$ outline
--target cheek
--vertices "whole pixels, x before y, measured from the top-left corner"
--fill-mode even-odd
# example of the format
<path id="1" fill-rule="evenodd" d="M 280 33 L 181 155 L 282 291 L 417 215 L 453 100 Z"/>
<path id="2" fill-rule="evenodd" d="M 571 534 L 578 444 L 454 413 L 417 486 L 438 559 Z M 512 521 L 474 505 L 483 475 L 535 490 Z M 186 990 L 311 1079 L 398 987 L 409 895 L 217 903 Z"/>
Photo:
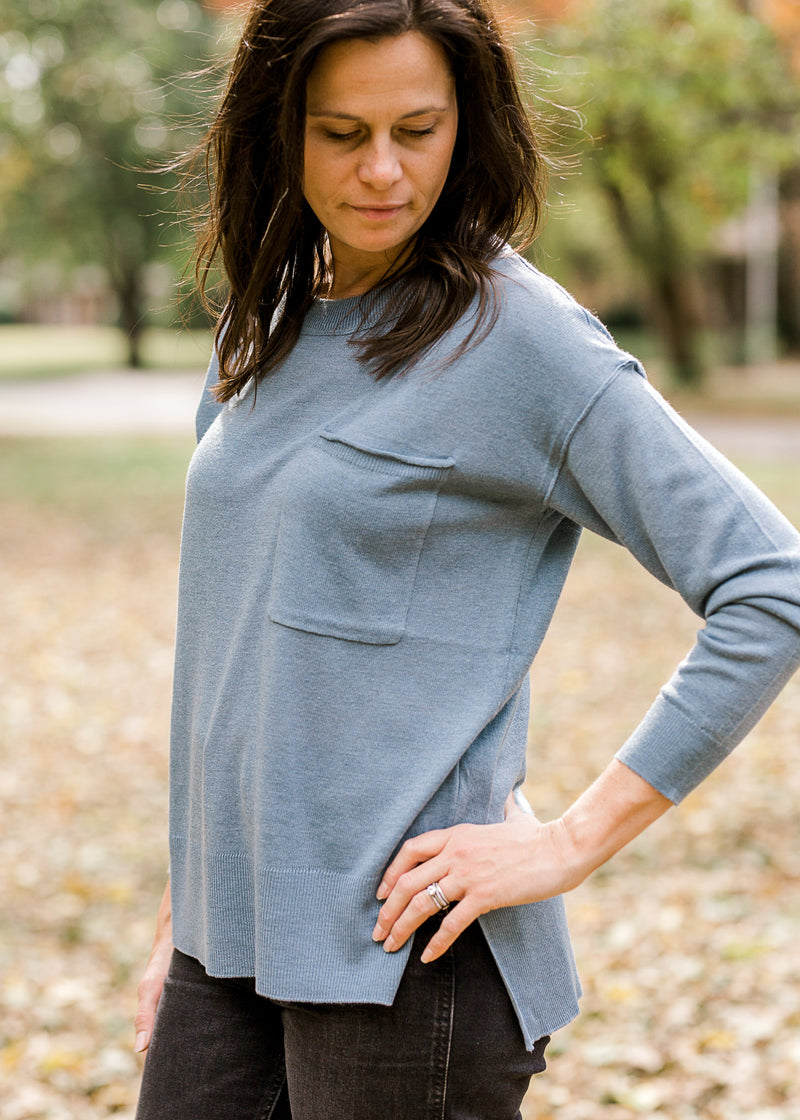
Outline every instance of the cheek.
<path id="1" fill-rule="evenodd" d="M 316 207 L 334 204 L 337 195 L 338 187 L 346 176 L 346 170 L 342 160 L 332 157 L 328 151 L 322 152 L 312 143 L 307 143 L 305 148 L 303 178 L 303 194 L 312 207 Z"/>
<path id="2" fill-rule="evenodd" d="M 309 203 L 312 199 L 318 201 L 324 199 L 326 186 L 330 183 L 330 172 L 325 159 L 318 146 L 310 141 L 306 141 L 304 155 L 303 182 L 303 192 Z"/>
<path id="3" fill-rule="evenodd" d="M 452 155 L 452 146 L 445 146 L 439 154 L 438 152 L 437 158 L 429 167 L 427 176 L 427 180 L 429 187 L 429 192 L 438 196 L 441 192 L 446 182 L 449 172 Z"/>

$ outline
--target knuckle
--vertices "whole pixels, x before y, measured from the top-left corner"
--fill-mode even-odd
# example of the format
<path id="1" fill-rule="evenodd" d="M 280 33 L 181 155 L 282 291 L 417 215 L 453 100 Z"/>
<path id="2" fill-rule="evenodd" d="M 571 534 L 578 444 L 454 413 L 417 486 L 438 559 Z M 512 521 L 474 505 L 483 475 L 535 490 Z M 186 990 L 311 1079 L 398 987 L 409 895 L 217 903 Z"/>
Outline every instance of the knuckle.
<path id="1" fill-rule="evenodd" d="M 160 978 L 149 976 L 145 976 L 141 981 L 137 989 L 137 993 L 140 1004 L 145 1005 L 150 1005 L 157 1002 L 162 989 L 163 983 Z"/>
<path id="2" fill-rule="evenodd" d="M 395 887 L 403 893 L 411 893 L 411 872 L 407 872 L 399 876 Z"/>
<path id="3" fill-rule="evenodd" d="M 412 909 L 417 913 L 427 915 L 430 909 L 430 900 L 428 895 L 424 892 L 415 895 L 410 902 L 410 908 Z"/>
<path id="4" fill-rule="evenodd" d="M 421 849 L 422 845 L 421 837 L 412 837 L 403 843 L 400 850 L 400 857 L 411 863 L 416 863 L 418 854 Z"/>
<path id="5" fill-rule="evenodd" d="M 493 891 L 491 886 L 487 885 L 481 885 L 473 893 L 472 901 L 477 913 L 484 913 L 492 908 L 492 903 Z"/>
<path id="6" fill-rule="evenodd" d="M 434 939 L 441 941 L 448 941 L 454 938 L 461 931 L 462 927 L 461 923 L 456 916 L 449 914 L 442 921 Z"/>

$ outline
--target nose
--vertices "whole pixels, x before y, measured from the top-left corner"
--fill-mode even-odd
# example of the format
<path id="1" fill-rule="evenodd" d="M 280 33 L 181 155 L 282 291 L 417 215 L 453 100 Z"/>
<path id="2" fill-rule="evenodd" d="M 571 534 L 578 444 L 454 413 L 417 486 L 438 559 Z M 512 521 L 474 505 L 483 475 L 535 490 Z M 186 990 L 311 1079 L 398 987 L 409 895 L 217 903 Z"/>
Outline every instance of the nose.
<path id="1" fill-rule="evenodd" d="M 361 182 L 378 190 L 385 191 L 389 189 L 403 177 L 403 170 L 394 145 L 392 141 L 375 138 L 364 152 L 358 168 L 358 176 Z"/>

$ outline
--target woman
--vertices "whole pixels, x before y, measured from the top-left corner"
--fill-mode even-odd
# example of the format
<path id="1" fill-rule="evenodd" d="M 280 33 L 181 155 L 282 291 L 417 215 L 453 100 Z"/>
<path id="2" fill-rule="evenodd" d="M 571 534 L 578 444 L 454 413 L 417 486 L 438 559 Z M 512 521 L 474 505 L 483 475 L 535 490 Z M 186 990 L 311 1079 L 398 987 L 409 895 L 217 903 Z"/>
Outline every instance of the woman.
<path id="1" fill-rule="evenodd" d="M 697 784 L 740 740 L 800 662 L 800 539 L 768 502 L 668 408 L 598 322 L 505 245 L 511 236 L 532 237 L 542 198 L 541 158 L 516 89 L 512 60 L 484 0 L 257 0 L 246 26 L 222 105 L 207 142 L 215 194 L 201 259 L 221 253 L 230 284 L 188 479 L 182 554 L 172 742 L 171 873 L 141 994 L 138 1049 L 149 1047 L 138 1117 L 335 1120 L 447 1117 L 513 1120 L 551 1032 L 575 1016 L 579 991 L 560 898 Z M 527 674 L 555 607 L 582 525 L 620 542 L 706 619 L 696 645 L 603 775 L 557 820 L 540 824 L 518 792 L 526 770 Z"/>

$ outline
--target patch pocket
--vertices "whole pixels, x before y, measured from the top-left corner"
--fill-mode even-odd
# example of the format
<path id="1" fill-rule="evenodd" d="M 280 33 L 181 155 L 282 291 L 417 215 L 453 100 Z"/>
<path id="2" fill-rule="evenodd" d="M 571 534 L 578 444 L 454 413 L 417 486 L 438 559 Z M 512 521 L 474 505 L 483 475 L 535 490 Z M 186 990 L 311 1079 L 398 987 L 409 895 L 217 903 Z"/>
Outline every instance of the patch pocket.
<path id="1" fill-rule="evenodd" d="M 412 595 L 419 558 L 434 512 L 438 493 L 455 461 L 448 457 L 429 457 L 396 453 L 360 444 L 323 432 L 309 453 L 298 457 L 287 476 L 268 606 L 269 619 L 284 626 L 323 635 L 372 644 L 395 644 L 402 638 Z"/>

